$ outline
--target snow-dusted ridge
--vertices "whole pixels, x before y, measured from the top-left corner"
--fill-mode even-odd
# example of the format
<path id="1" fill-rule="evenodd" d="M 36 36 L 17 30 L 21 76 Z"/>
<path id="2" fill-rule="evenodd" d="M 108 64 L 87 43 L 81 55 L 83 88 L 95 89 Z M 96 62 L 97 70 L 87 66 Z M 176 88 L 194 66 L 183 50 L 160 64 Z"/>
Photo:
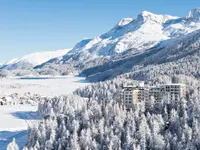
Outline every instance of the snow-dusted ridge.
<path id="1" fill-rule="evenodd" d="M 200 17 L 200 9 L 196 8 L 189 12 L 185 17 L 181 17 L 166 15 L 160 15 L 156 14 L 146 11 L 141 12 L 136 18 L 125 18 L 118 22 L 112 29 L 107 32 L 92 39 L 84 40 L 80 42 L 68 53 L 64 56 L 53 60 L 47 63 L 49 66 L 53 65 L 70 64 L 70 66 L 82 66 L 92 61 L 92 65 L 100 65 L 102 64 L 101 60 L 96 60 L 102 58 L 111 58 L 113 56 L 121 54 L 130 50 L 133 55 L 135 54 L 142 53 L 153 47 L 158 46 L 167 46 L 170 42 L 199 29 L 200 29 L 200 22 L 198 18 Z M 45 63 L 41 66 L 44 67 Z"/>
<path id="2" fill-rule="evenodd" d="M 196 8 L 190 11 L 188 15 L 185 17 L 188 19 L 193 19 L 193 21 L 200 21 L 200 7 L 198 8 Z"/>
<path id="3" fill-rule="evenodd" d="M 133 18 L 125 18 L 121 20 L 120 20 L 117 25 L 117 27 L 121 27 L 128 24 L 133 21 Z"/>
<path id="4" fill-rule="evenodd" d="M 16 58 L 9 61 L 4 64 L 3 64 L 1 68 L 3 69 L 3 68 L 12 70 L 13 69 L 29 69 L 45 62 L 53 58 L 62 56 L 66 54 L 71 50 L 69 49 L 66 49 L 62 50 L 52 51 L 42 52 L 38 52 L 26 55 L 20 58 Z"/>
<path id="5" fill-rule="evenodd" d="M 12 60 L 12 65 L 7 65 L 3 66 L 7 69 L 26 68 L 32 68 L 43 69 L 52 71 L 52 69 L 62 73 L 70 73 L 83 70 L 92 67 L 102 65 L 103 63 L 107 63 L 111 60 L 117 55 L 119 57 L 123 54 L 130 51 L 132 55 L 140 54 L 145 52 L 152 48 L 159 46 L 161 48 L 166 46 L 177 39 L 188 34 L 200 29 L 200 8 L 195 8 L 188 13 L 185 17 L 181 17 L 166 15 L 155 14 L 147 11 L 143 11 L 135 18 L 125 18 L 119 21 L 111 30 L 92 39 L 85 39 L 76 44 L 69 52 L 61 55 L 54 55 L 54 57 L 45 57 L 45 59 L 34 55 L 29 55 L 17 60 Z"/>

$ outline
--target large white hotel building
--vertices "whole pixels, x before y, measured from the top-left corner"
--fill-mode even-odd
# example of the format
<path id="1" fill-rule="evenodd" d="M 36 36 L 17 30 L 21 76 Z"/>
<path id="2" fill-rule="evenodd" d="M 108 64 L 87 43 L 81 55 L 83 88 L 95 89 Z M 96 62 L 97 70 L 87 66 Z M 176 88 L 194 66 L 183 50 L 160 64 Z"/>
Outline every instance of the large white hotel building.
<path id="1" fill-rule="evenodd" d="M 174 100 L 172 101 L 177 102 L 182 98 L 186 98 L 186 85 L 184 84 L 168 84 L 164 85 L 161 85 L 157 87 L 152 87 L 138 86 L 132 87 L 134 86 L 127 86 L 123 87 L 122 98 L 123 103 L 128 109 L 132 108 L 135 104 L 140 104 L 143 100 L 146 104 L 146 106 L 148 106 L 148 102 L 153 98 L 155 103 L 162 103 L 165 98 L 169 100 Z"/>

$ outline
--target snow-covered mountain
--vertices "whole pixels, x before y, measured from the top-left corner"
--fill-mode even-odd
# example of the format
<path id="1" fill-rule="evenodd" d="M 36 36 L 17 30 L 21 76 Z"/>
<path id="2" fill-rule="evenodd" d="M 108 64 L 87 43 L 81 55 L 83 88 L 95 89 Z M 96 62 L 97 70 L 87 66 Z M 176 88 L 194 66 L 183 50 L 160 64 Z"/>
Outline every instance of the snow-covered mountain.
<path id="1" fill-rule="evenodd" d="M 6 69 L 10 70 L 19 69 L 32 69 L 34 67 L 47 61 L 50 59 L 57 57 L 62 56 L 69 52 L 71 50 L 69 49 L 65 49 L 63 50 L 51 51 L 43 52 L 39 52 L 26 55 L 20 58 L 16 58 L 11 60 L 7 62 L 1 66 L 1 69 Z"/>
<path id="2" fill-rule="evenodd" d="M 81 41 L 68 53 L 62 57 L 56 58 L 41 65 L 40 67 L 50 66 L 57 64 L 70 64 L 71 67 L 79 68 L 84 69 L 94 66 L 100 65 L 111 60 L 117 55 L 121 55 L 131 50 L 131 55 L 140 54 L 145 52 L 154 47 L 158 47 L 162 48 L 175 40 L 196 30 L 200 29 L 200 8 L 196 8 L 189 12 L 186 17 L 180 17 L 165 15 L 159 15 L 146 11 L 144 11 L 135 18 L 125 18 L 120 21 L 110 31 L 94 38 Z M 101 59 L 105 60 L 106 57 L 106 61 L 101 62 Z"/>
<path id="3" fill-rule="evenodd" d="M 83 71 L 87 74 L 98 72 L 100 67 L 100 71 L 110 68 L 114 68 L 120 66 L 124 63 L 128 61 L 129 66 L 133 66 L 133 64 L 137 64 L 148 56 L 149 57 L 157 53 L 164 48 L 170 45 L 185 36 L 200 29 L 200 8 L 195 8 L 188 13 L 185 17 L 179 17 L 167 15 L 159 15 L 146 11 L 144 11 L 135 18 L 125 18 L 120 21 L 109 31 L 103 34 L 92 39 L 85 39 L 76 44 L 72 50 L 65 50 L 60 53 L 54 52 L 57 54 L 47 53 L 37 53 L 28 55 L 19 59 L 15 59 L 8 62 L 4 64 L 2 68 L 10 69 L 14 69 L 35 68 L 41 74 L 47 74 L 52 73 L 57 74 L 80 73 Z M 99 69 L 93 70 L 94 67 L 98 67 Z M 187 41 L 187 38 L 183 39 Z"/>
<path id="4" fill-rule="evenodd" d="M 139 51 L 148 49 L 156 45 L 161 41 L 170 39 L 178 37 L 182 35 L 185 35 L 198 29 L 200 29 L 200 9 L 197 8 L 189 12 L 187 16 L 182 18 L 166 15 L 160 15 L 154 14 L 150 12 L 144 11 L 138 15 L 136 19 L 131 18 L 127 18 L 123 19 L 112 29 L 108 32 L 99 36 L 98 36 L 84 44 L 80 47 L 76 47 L 70 52 L 77 52 L 77 50 L 82 51 L 86 51 L 89 53 L 95 54 L 99 56 L 104 56 L 111 55 L 116 53 L 120 53 L 132 48 L 139 50 Z"/>
<path id="5" fill-rule="evenodd" d="M 121 74 L 125 75 L 127 72 L 129 77 L 133 76 L 133 79 L 138 80 L 147 80 L 154 79 L 158 76 L 162 77 L 163 76 L 172 76 L 176 74 L 186 75 L 192 77 L 200 79 L 200 65 L 199 67 L 200 59 L 200 29 L 191 33 L 178 38 L 172 42 L 168 43 L 168 45 L 162 48 L 158 47 L 155 47 L 143 53 L 136 55 L 131 56 L 124 59 L 113 61 L 108 64 L 104 64 L 101 66 L 94 67 L 85 70 L 81 73 L 88 76 L 90 81 L 97 81 L 115 77 Z"/>

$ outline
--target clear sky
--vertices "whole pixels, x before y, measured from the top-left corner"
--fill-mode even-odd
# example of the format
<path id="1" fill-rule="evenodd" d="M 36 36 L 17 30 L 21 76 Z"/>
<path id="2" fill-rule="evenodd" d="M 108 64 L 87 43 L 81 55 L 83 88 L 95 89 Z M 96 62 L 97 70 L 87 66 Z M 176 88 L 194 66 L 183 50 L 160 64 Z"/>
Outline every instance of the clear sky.
<path id="1" fill-rule="evenodd" d="M 186 16 L 188 12 L 192 9 L 200 6 L 200 0 L 0 0 L 0 62 L 1 62 L 33 52 L 44 51 L 48 51 L 67 48 L 71 48 L 78 42 L 84 38 L 92 38 L 109 30 L 121 19 L 127 17 L 136 17 L 141 11 L 145 10 L 160 14 L 167 14 L 179 16 Z"/>

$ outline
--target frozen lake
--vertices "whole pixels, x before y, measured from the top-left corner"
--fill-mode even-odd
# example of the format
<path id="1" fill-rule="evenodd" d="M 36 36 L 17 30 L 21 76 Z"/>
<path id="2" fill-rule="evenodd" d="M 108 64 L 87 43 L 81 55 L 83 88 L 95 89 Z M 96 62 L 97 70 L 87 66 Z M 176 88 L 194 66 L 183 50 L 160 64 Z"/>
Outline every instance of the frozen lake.
<path id="1" fill-rule="evenodd" d="M 16 93 L 23 95 L 25 93 L 30 92 L 34 94 L 38 94 L 46 96 L 54 96 L 70 94 L 76 89 L 80 87 L 82 87 L 88 85 L 88 82 L 83 77 L 79 77 L 70 75 L 71 76 L 45 77 L 33 77 L 15 78 L 1 79 L 0 86 L 1 87 L 0 91 L 1 95 L 7 95 L 11 94 Z"/>
<path id="2" fill-rule="evenodd" d="M 75 76 L 67 76 L 63 77 L 44 77 L 18 78 L 2 79 L 0 83 L 1 91 L 1 95 L 8 95 L 16 93 L 23 95 L 25 93 L 30 92 L 34 94 L 39 94 L 45 96 L 57 96 L 61 95 L 72 94 L 74 90 L 80 87 L 83 87 L 89 84 L 84 78 Z M 27 135 L 27 130 L 28 126 L 31 126 L 37 123 L 37 106 L 23 105 L 15 105 L 11 106 L 0 106 L 0 150 L 6 150 L 7 145 L 15 138 L 21 149 L 26 143 Z"/>

